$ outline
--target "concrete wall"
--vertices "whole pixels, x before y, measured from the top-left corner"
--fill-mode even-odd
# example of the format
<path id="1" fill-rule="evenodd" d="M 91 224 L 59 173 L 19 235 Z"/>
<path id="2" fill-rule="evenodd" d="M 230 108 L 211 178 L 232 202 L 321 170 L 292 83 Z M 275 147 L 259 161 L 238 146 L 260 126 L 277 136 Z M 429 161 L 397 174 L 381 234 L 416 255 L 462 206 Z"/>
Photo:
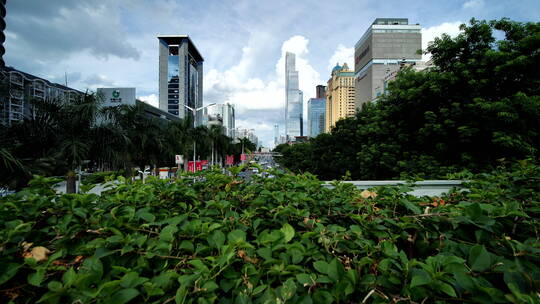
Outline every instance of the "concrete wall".
<path id="1" fill-rule="evenodd" d="M 421 55 L 415 53 L 421 49 L 421 33 L 372 33 L 372 43 L 373 49 L 372 58 L 377 59 L 421 59 Z"/>
<path id="2" fill-rule="evenodd" d="M 187 105 L 188 95 L 188 77 L 189 77 L 187 64 L 188 64 L 188 41 L 183 41 L 178 50 L 179 62 L 179 118 L 183 119 L 191 114 L 188 109 L 183 106 Z"/>
<path id="3" fill-rule="evenodd" d="M 167 77 L 168 57 L 168 53 L 169 53 L 167 44 L 162 41 L 159 41 L 159 72 L 158 70 L 159 76 L 159 108 L 164 111 L 168 111 L 168 104 L 167 99 L 168 101 Z"/>
<path id="4" fill-rule="evenodd" d="M 355 86 L 356 90 L 355 107 L 361 109 L 362 105 L 376 98 L 377 96 L 377 91 L 383 91 L 384 79 L 387 74 L 399 69 L 399 65 L 394 62 L 397 60 L 421 60 L 421 55 L 416 52 L 421 49 L 421 33 L 386 33 L 372 32 L 364 42 L 355 49 L 355 67 L 356 79 Z M 385 64 L 381 61 L 393 61 L 393 64 Z"/>
<path id="5" fill-rule="evenodd" d="M 362 105 L 366 103 L 372 99 L 373 86 L 372 85 L 372 67 L 368 68 L 367 72 L 360 77 L 355 79 L 355 108 L 362 110 Z"/>

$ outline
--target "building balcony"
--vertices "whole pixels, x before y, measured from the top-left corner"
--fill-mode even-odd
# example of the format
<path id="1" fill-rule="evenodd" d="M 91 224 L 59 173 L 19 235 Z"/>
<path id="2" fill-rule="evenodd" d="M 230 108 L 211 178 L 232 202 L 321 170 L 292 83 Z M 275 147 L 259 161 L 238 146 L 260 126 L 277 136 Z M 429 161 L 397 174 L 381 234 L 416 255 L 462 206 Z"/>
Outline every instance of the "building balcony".
<path id="1" fill-rule="evenodd" d="M 23 79 L 24 79 L 22 75 L 18 73 L 14 72 L 10 73 L 10 82 L 13 84 L 23 85 Z"/>
<path id="2" fill-rule="evenodd" d="M 23 91 L 21 90 L 15 89 L 11 89 L 10 91 L 10 95 L 12 98 L 19 99 L 23 99 L 24 95 Z"/>

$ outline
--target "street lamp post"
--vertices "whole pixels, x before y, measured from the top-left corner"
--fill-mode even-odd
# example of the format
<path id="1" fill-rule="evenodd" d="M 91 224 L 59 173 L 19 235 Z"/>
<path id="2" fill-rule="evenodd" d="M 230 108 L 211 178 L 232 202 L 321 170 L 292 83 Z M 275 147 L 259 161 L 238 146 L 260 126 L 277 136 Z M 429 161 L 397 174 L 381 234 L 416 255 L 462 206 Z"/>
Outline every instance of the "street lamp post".
<path id="1" fill-rule="evenodd" d="M 211 103 L 211 104 L 202 107 L 196 108 L 192 108 L 184 104 L 183 103 L 184 107 L 185 107 L 193 113 L 193 118 L 194 116 L 193 123 L 193 127 L 195 131 L 196 126 L 196 122 L 197 112 L 207 107 L 215 105 L 215 103 Z M 196 140 L 194 137 L 193 150 L 193 170 L 195 173 L 196 161 Z"/>

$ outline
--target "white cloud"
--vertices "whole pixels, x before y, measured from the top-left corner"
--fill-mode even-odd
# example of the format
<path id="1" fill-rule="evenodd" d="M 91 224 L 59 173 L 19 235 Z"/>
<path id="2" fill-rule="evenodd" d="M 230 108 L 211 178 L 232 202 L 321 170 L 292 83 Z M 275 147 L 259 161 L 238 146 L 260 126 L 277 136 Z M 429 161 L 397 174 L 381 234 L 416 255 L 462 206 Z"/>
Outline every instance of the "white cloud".
<path id="1" fill-rule="evenodd" d="M 223 72 L 216 69 L 209 70 L 204 77 L 204 96 L 206 103 L 214 102 L 218 103 L 227 102 L 235 105 L 237 125 L 254 129 L 257 136 L 268 146 L 273 145 L 273 124 L 276 123 L 282 126 L 284 122 L 284 113 L 285 95 L 284 86 L 285 52 L 292 52 L 296 54 L 296 69 L 299 73 L 299 87 L 304 93 L 304 117 L 307 118 L 307 100 L 315 95 L 315 86 L 322 83 L 319 74 L 307 60 L 309 40 L 305 37 L 296 35 L 283 42 L 281 49 L 281 54 L 275 65 L 275 71 L 265 80 L 252 76 L 252 73 L 257 72 L 256 63 L 261 60 L 267 60 L 267 58 L 257 58 L 257 46 L 253 43 L 260 43 L 260 39 L 251 39 L 247 46 L 242 49 L 242 56 L 236 65 Z"/>
<path id="2" fill-rule="evenodd" d="M 136 98 L 155 107 L 159 107 L 159 100 L 157 95 L 155 94 L 151 94 L 146 96 L 140 96 Z"/>
<path id="3" fill-rule="evenodd" d="M 469 0 L 464 3 L 462 7 L 464 9 L 476 9 L 480 8 L 484 6 L 484 0 Z"/>
<path id="4" fill-rule="evenodd" d="M 343 63 L 347 63 L 350 69 L 354 69 L 354 47 L 347 47 L 341 44 L 339 44 L 334 53 L 328 62 L 328 66 L 327 67 L 330 72 L 334 66 L 335 67 L 336 63 L 339 63 L 339 65 L 343 65 Z"/>
<path id="5" fill-rule="evenodd" d="M 445 22 L 441 24 L 434 26 L 422 29 L 422 50 L 425 51 L 429 43 L 429 42 L 433 41 L 436 37 L 440 37 L 444 32 L 452 37 L 456 37 L 460 32 L 459 27 L 463 22 L 459 21 L 453 22 Z M 426 61 L 430 59 L 432 55 L 428 54 L 423 56 L 422 60 Z"/>

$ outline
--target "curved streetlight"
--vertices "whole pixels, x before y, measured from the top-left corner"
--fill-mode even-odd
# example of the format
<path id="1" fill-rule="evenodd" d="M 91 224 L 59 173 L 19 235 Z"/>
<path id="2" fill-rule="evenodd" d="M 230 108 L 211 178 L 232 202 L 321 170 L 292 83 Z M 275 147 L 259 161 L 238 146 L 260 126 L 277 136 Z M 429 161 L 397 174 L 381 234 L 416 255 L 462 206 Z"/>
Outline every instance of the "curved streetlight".
<path id="1" fill-rule="evenodd" d="M 193 127 L 195 131 L 196 125 L 197 112 L 205 108 L 215 105 L 217 103 L 212 103 L 210 104 L 202 107 L 196 108 L 192 108 L 184 104 L 182 105 L 185 107 L 193 113 L 193 118 L 194 116 L 193 123 Z M 196 162 L 196 141 L 194 137 L 193 152 L 193 172 L 195 172 Z"/>

